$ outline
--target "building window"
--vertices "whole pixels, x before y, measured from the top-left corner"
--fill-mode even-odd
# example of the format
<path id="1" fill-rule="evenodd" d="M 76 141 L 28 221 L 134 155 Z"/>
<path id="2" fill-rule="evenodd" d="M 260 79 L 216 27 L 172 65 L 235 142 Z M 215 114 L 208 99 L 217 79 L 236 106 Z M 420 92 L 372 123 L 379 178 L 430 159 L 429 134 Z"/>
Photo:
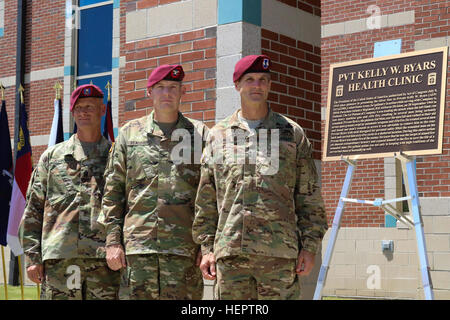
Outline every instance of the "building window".
<path id="1" fill-rule="evenodd" d="M 112 37 L 113 9 L 112 4 L 95 7 L 91 7 L 87 9 L 80 8 L 80 29 L 78 29 L 77 71 L 77 77 L 109 72 L 110 74 L 112 70 Z"/>
<path id="2" fill-rule="evenodd" d="M 77 31 L 76 60 L 75 74 L 77 86 L 91 83 L 98 86 L 104 93 L 104 103 L 107 104 L 107 89 L 105 88 L 108 82 L 112 83 L 112 72 L 113 18 L 113 1 L 80 0 L 78 9 L 80 26 Z M 104 116 L 102 122 L 102 129 L 104 124 Z"/>

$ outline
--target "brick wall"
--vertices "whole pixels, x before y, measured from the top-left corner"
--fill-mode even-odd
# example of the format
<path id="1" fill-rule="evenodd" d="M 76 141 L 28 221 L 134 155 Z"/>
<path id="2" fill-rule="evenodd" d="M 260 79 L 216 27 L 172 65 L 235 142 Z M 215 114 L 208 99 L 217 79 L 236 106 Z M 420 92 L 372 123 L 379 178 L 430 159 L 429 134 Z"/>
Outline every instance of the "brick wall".
<path id="1" fill-rule="evenodd" d="M 121 90 L 119 116 L 119 127 L 129 120 L 149 114 L 152 109 L 152 100 L 146 96 L 146 88 L 147 80 L 153 70 L 158 66 L 165 64 L 181 64 L 185 72 L 183 83 L 186 88 L 186 94 L 182 97 L 180 110 L 187 116 L 204 122 L 209 126 L 213 126 L 215 117 L 216 79 L 216 27 L 204 29 L 128 43 L 124 45 L 123 52 L 126 57 L 126 65 L 120 76 Z"/>
<path id="2" fill-rule="evenodd" d="M 262 53 L 268 55 L 272 61 L 272 83 L 271 92 L 269 95 L 269 105 L 273 110 L 289 116 L 303 127 L 314 148 L 314 159 L 320 159 L 321 145 L 321 132 L 320 77 L 320 48 L 265 29 L 261 29 Z"/>
<path id="3" fill-rule="evenodd" d="M 65 0 L 56 0 L 52 1 L 28 1 L 26 20 L 26 73 L 36 70 L 40 70 L 55 67 L 63 66 L 64 62 L 64 46 L 65 24 Z"/>
<path id="4" fill-rule="evenodd" d="M 36 166 L 43 152 L 47 149 L 47 145 L 43 145 L 45 146 L 36 146 L 32 148 L 32 162 L 34 166 Z"/>
<path id="5" fill-rule="evenodd" d="M 322 38 L 322 107 L 327 107 L 327 98 L 330 64 L 373 57 L 374 46 L 375 42 L 397 39 L 402 39 L 401 53 L 414 51 L 417 40 L 448 36 L 449 32 L 448 23 L 450 16 L 448 12 L 448 1 L 404 1 L 400 0 L 387 2 L 377 1 L 350 1 L 322 1 L 322 25 L 358 19 L 366 18 L 370 16 L 366 11 L 369 5 L 375 4 L 379 6 L 381 15 L 415 10 L 415 23 L 396 27 L 377 29 L 356 33 Z M 450 197 L 450 180 L 449 173 L 450 121 L 448 110 L 445 116 L 444 143 L 444 151 L 442 156 L 417 157 L 417 173 L 419 194 L 423 197 Z M 376 198 L 384 198 L 384 159 L 359 160 L 349 197 L 354 198 L 372 200 Z M 331 223 L 336 208 L 342 187 L 347 167 L 343 162 L 339 161 L 322 162 L 322 188 L 329 220 Z M 384 212 L 371 206 L 347 203 L 341 226 L 352 227 L 371 227 L 384 226 Z M 447 110 L 450 105 L 447 97 Z M 325 127 L 323 122 L 322 133 Z M 448 98 L 450 91 L 447 91 Z"/>
<path id="6" fill-rule="evenodd" d="M 62 84 L 63 82 L 63 78 L 55 78 L 46 80 L 34 81 L 24 86 L 25 90 L 24 98 L 27 109 L 29 121 L 28 122 L 29 131 L 31 136 L 45 135 L 49 135 L 50 133 L 54 112 L 54 107 L 55 91 L 53 88 L 57 80 Z"/>
<path id="7" fill-rule="evenodd" d="M 419 1 L 401 0 L 388 1 L 372 0 L 328 0 L 324 1 L 321 1 L 322 5 L 322 24 L 327 24 L 359 19 L 367 18 L 373 14 L 366 11 L 370 6 L 374 5 L 379 7 L 381 16 L 399 12 L 414 10 L 415 4 L 417 2 L 429 2 L 430 0 Z"/>
<path id="8" fill-rule="evenodd" d="M 15 76 L 16 70 L 16 47 L 15 45 L 17 41 L 17 1 L 5 1 L 4 26 L 4 36 L 0 38 L 0 78 Z M 6 88 L 5 93 L 5 98 L 9 123 L 10 134 L 12 139 L 14 132 L 15 87 L 11 86 Z"/>
<path id="9" fill-rule="evenodd" d="M 449 163 L 450 157 L 450 87 L 450 63 L 448 67 L 446 103 L 444 123 L 443 154 L 438 156 L 425 156 L 417 159 L 417 177 L 418 181 L 419 195 L 425 197 L 450 197 L 450 167 Z M 450 14 L 448 1 L 423 1 L 416 1 L 415 28 L 415 41 L 420 40 L 444 37 L 450 37 Z"/>
<path id="10" fill-rule="evenodd" d="M 25 68 L 26 75 L 36 71 L 57 67 L 63 67 L 64 61 L 65 4 L 64 0 L 51 1 L 27 2 L 26 23 Z M 28 118 L 28 126 L 31 136 L 48 135 L 50 132 L 54 109 L 53 104 L 55 93 L 53 86 L 58 79 L 63 85 L 63 77 L 46 80 L 34 81 L 23 85 L 25 90 L 24 95 Z M 0 39 L 0 78 L 9 77 L 15 77 L 16 71 L 17 15 L 17 1 L 5 1 L 5 36 Z M 14 139 L 14 127 L 15 105 L 17 96 L 15 84 L 6 89 L 5 93 L 11 138 Z M 33 162 L 36 164 L 41 154 L 47 146 L 32 146 Z"/>
<path id="11" fill-rule="evenodd" d="M 422 0 L 420 1 L 416 1 L 415 27 L 416 30 L 415 35 L 416 40 L 426 39 L 449 36 L 450 34 L 449 18 L 450 20 L 449 4 L 447 0 L 438 0 L 430 1 Z"/>
<path id="12" fill-rule="evenodd" d="M 16 49 L 15 45 L 17 41 L 16 35 L 17 31 L 17 1 L 5 1 L 4 22 L 4 36 L 0 38 L 0 78 L 7 77 L 15 75 L 15 71 L 16 65 L 15 66 Z"/>
<path id="13" fill-rule="evenodd" d="M 28 2 L 27 11 L 27 20 L 25 68 L 26 74 L 35 71 L 64 66 L 64 46 L 65 24 L 65 0 L 50 1 Z M 24 98 L 28 114 L 28 125 L 30 136 L 46 135 L 50 134 L 53 117 L 55 92 L 53 88 L 57 80 L 63 85 L 63 77 L 45 80 L 34 81 L 24 86 L 25 90 Z M 32 146 L 33 159 L 33 163 L 36 164 L 40 156 L 47 146 Z"/>
<path id="14" fill-rule="evenodd" d="M 297 8 L 315 15 L 320 16 L 321 14 L 321 1 L 319 0 L 276 0 L 278 1 Z"/>

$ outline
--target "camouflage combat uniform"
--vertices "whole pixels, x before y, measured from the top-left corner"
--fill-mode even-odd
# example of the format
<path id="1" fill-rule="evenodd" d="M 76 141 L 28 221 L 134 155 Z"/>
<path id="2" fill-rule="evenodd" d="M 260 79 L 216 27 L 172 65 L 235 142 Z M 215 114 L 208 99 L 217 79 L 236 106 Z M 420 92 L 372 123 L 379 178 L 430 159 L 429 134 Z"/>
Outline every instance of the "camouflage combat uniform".
<path id="1" fill-rule="evenodd" d="M 130 299 L 201 299 L 203 287 L 201 274 L 195 264 L 195 260 L 199 247 L 192 239 L 192 224 L 194 217 L 194 202 L 200 175 L 199 160 L 202 152 L 203 138 L 207 133 L 207 127 L 200 122 L 186 118 L 180 113 L 172 136 L 182 128 L 186 134 L 189 150 L 184 155 L 187 161 L 177 165 L 171 157 L 172 152 L 178 154 L 178 140 L 172 142 L 170 137 L 166 137 L 153 118 L 153 111 L 150 115 L 128 122 L 120 131 L 109 160 L 106 172 L 106 182 L 103 203 L 104 222 L 107 234 L 107 245 L 124 244 L 126 254 L 130 289 Z"/>
<path id="2" fill-rule="evenodd" d="M 195 242 L 201 244 L 203 255 L 213 251 L 217 262 L 217 296 L 222 299 L 244 299 L 253 298 L 298 299 L 300 291 L 295 269 L 300 248 L 316 254 L 327 227 L 326 217 L 323 202 L 317 182 L 318 177 L 311 153 L 311 146 L 300 126 L 293 121 L 269 109 L 267 116 L 253 131 L 238 118 L 238 111 L 220 122 L 210 130 L 202 159 L 201 179 L 196 200 L 196 214 L 193 226 L 193 235 Z M 262 141 L 262 131 L 267 132 L 267 156 L 262 155 L 258 150 L 253 162 L 247 159 L 252 146 L 252 135 L 257 134 Z M 279 141 L 279 167 L 275 174 L 264 174 L 269 166 L 267 162 L 271 155 L 271 142 L 275 143 Z M 227 143 L 227 133 L 240 131 L 244 136 L 241 144 L 234 138 L 232 143 Z M 268 280 L 271 272 L 276 277 Z M 280 136 L 278 141 L 275 131 Z M 223 154 L 217 150 L 223 150 Z"/>
<path id="3" fill-rule="evenodd" d="M 89 148 L 82 144 L 75 134 L 69 140 L 49 148 L 43 153 L 30 181 L 27 193 L 27 201 L 23 221 L 23 243 L 27 267 L 43 263 L 45 276 L 41 294 L 43 299 L 116 299 L 119 287 L 120 273 L 112 271 L 107 267 L 104 248 L 106 235 L 103 227 L 96 222 L 100 211 L 104 181 L 103 176 L 111 143 L 102 137 L 98 145 L 90 144 Z M 68 284 L 74 281 L 73 285 Z"/>

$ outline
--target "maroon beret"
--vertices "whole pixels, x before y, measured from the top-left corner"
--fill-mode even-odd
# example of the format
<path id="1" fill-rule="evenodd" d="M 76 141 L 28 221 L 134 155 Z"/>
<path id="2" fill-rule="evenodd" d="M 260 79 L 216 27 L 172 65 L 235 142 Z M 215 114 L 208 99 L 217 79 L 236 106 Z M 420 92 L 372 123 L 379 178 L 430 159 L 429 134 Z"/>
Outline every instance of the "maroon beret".
<path id="1" fill-rule="evenodd" d="M 181 65 L 162 65 L 153 70 L 148 80 L 147 87 L 148 88 L 152 87 L 153 85 L 162 80 L 177 81 L 182 81 L 184 77 L 184 73 L 183 69 Z"/>
<path id="2" fill-rule="evenodd" d="M 87 85 L 83 85 L 79 86 L 76 90 L 74 90 L 71 96 L 70 103 L 70 111 L 72 111 L 76 103 L 79 98 L 86 98 L 88 97 L 101 98 L 105 97 L 102 91 L 98 86 L 91 84 L 85 84 Z"/>
<path id="3" fill-rule="evenodd" d="M 250 55 L 241 59 L 236 63 L 234 72 L 233 77 L 233 82 L 238 81 L 244 74 L 249 73 L 270 73 L 270 68 L 271 62 L 269 57 L 265 55 Z"/>

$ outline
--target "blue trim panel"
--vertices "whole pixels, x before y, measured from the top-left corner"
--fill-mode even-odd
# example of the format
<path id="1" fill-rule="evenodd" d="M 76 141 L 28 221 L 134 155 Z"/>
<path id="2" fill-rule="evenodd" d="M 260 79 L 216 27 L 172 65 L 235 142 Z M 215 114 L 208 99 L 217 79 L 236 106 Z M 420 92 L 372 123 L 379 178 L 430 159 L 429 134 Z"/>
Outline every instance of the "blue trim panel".
<path id="1" fill-rule="evenodd" d="M 261 0 L 218 0 L 218 24 L 220 25 L 244 21 L 261 27 Z"/>
<path id="2" fill-rule="evenodd" d="M 385 214 L 385 227 L 388 228 L 393 228 L 397 227 L 397 220 L 394 216 L 387 214 Z"/>
<path id="3" fill-rule="evenodd" d="M 242 21 L 243 17 L 243 13 L 242 2 L 244 0 L 218 0 L 218 24 L 221 25 L 229 23 L 237 22 Z"/>
<path id="4" fill-rule="evenodd" d="M 376 42 L 374 45 L 374 53 L 373 58 L 379 57 L 396 54 L 400 54 L 401 53 L 401 49 L 402 39 L 394 39 L 396 40 L 392 40 L 380 42 Z"/>
<path id="5" fill-rule="evenodd" d="M 70 76 L 74 75 L 74 66 L 65 66 L 64 69 L 64 76 Z"/>
<path id="6" fill-rule="evenodd" d="M 120 58 L 114 57 L 112 59 L 112 68 L 119 68 L 120 60 Z"/>

